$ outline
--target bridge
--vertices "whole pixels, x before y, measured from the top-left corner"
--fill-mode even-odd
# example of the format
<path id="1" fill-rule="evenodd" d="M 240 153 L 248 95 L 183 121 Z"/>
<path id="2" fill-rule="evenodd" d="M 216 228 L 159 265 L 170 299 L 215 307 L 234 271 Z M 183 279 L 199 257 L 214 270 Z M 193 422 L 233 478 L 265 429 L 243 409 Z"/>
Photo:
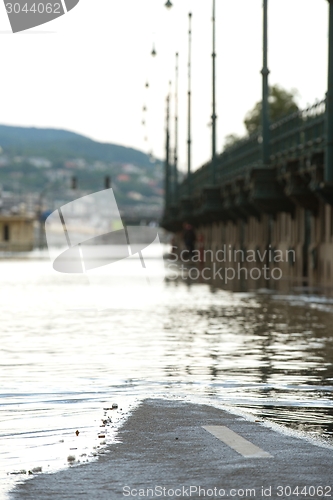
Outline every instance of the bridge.
<path id="1" fill-rule="evenodd" d="M 262 213 L 275 215 L 280 212 L 295 213 L 296 206 L 300 206 L 317 214 L 320 198 L 329 200 L 324 170 L 326 141 L 325 127 L 326 111 L 326 101 L 320 101 L 308 109 L 296 113 L 270 125 L 270 165 L 264 165 L 262 159 L 262 138 L 259 132 L 237 142 L 217 157 L 215 176 L 213 172 L 213 163 L 209 162 L 194 172 L 176 189 L 170 188 L 162 225 L 171 231 L 176 231 L 180 229 L 183 221 L 189 221 L 196 225 L 204 223 L 242 219 L 247 220 L 250 215 L 260 218 Z M 213 175 L 216 179 L 213 185 Z"/>
<path id="2" fill-rule="evenodd" d="M 213 82 L 213 118 L 212 159 L 193 173 L 188 167 L 188 174 L 182 183 L 178 183 L 177 166 L 171 164 L 167 150 L 165 166 L 165 208 L 161 225 L 176 235 L 177 247 L 183 247 L 181 232 L 184 222 L 194 225 L 204 248 L 218 248 L 223 242 L 239 249 L 292 249 L 296 252 L 294 261 L 279 264 L 285 278 L 292 278 L 299 283 L 333 285 L 333 62 L 333 0 L 329 0 L 329 56 L 328 89 L 326 98 L 305 109 L 294 113 L 274 123 L 269 123 L 268 75 L 267 58 L 267 0 L 264 0 L 264 15 L 262 121 L 260 130 L 228 147 L 220 155 L 215 152 L 214 122 L 215 116 L 214 100 L 215 90 Z M 213 76 L 215 60 L 215 49 L 213 45 Z"/>

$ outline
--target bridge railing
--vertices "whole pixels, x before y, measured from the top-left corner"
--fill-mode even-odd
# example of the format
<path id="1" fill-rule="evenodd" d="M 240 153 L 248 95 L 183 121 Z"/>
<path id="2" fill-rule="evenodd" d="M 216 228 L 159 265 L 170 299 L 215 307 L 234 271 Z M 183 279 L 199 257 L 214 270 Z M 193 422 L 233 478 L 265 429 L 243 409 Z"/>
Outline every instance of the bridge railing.
<path id="1" fill-rule="evenodd" d="M 244 174 L 248 168 L 260 162 L 261 152 L 261 143 L 262 139 L 259 133 L 255 133 L 248 137 L 240 140 L 232 146 L 227 148 L 219 157 L 218 170 L 217 178 L 219 182 L 225 182 L 229 179 Z"/>
<path id="2" fill-rule="evenodd" d="M 325 99 L 307 108 L 296 112 L 270 125 L 270 148 L 271 158 L 282 157 L 294 158 L 298 156 L 300 151 L 305 148 L 314 148 L 325 140 Z M 262 166 L 262 138 L 259 132 L 238 141 L 233 145 L 224 150 L 217 158 L 217 184 L 222 184 L 238 177 L 245 176 L 250 169 L 256 166 Z M 204 186 L 212 183 L 212 165 L 210 161 L 191 174 L 191 190 L 189 191 L 187 177 L 179 187 L 179 197 L 188 196 L 189 192 L 194 196 L 198 195 Z"/>
<path id="3" fill-rule="evenodd" d="M 304 110 L 301 110 L 288 116 L 281 120 L 272 124 L 270 128 L 271 130 L 270 149 L 272 157 L 279 156 L 288 156 L 297 153 L 298 150 L 307 147 L 313 147 L 314 144 L 323 141 L 325 136 L 325 99 Z"/>
<path id="4" fill-rule="evenodd" d="M 201 190 L 205 185 L 209 184 L 210 178 L 210 172 L 211 172 L 210 168 L 211 166 L 209 162 L 198 169 L 191 174 L 190 185 L 190 191 L 188 185 L 188 178 L 186 178 L 180 186 L 178 192 L 180 197 L 188 196 L 190 194 L 195 196 L 199 194 Z"/>
<path id="5" fill-rule="evenodd" d="M 248 168 L 259 163 L 261 153 L 260 140 L 261 138 L 259 134 L 254 134 L 248 138 L 242 139 L 232 146 L 226 149 L 222 154 L 217 157 L 217 183 L 220 184 L 227 181 L 237 175 L 242 176 Z M 212 162 L 208 162 L 191 174 L 191 190 L 188 189 L 188 181 L 187 177 L 179 187 L 179 197 L 188 196 L 189 191 L 194 196 L 198 195 L 205 185 L 212 184 Z"/>

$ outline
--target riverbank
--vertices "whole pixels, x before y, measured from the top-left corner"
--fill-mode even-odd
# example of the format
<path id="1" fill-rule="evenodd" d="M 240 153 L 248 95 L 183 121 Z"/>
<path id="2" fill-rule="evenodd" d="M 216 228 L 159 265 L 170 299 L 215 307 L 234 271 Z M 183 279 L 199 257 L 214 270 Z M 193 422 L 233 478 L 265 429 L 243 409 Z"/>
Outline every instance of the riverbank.
<path id="1" fill-rule="evenodd" d="M 149 399 L 144 401 L 126 422 L 119 432 L 119 441 L 109 446 L 106 454 L 101 455 L 96 462 L 69 468 L 54 474 L 39 475 L 17 486 L 10 494 L 11 500 L 22 499 L 34 499 L 74 500 L 78 499 L 103 500 L 143 497 L 147 498 L 200 497 L 233 498 L 251 497 L 256 498 L 293 498 L 328 497 L 333 496 L 332 472 L 333 460 L 333 447 L 322 445 L 284 433 L 277 432 L 257 421 L 249 421 L 244 418 L 210 406 L 184 403 L 180 401 L 170 401 Z"/>

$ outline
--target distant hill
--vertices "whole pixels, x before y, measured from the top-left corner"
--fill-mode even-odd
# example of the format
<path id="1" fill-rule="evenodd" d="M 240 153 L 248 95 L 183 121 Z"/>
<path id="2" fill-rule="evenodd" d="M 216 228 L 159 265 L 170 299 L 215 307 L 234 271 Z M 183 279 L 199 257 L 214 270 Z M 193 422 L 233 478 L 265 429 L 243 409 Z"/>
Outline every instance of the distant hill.
<path id="1" fill-rule="evenodd" d="M 135 149 L 113 144 L 97 142 L 82 135 L 61 129 L 47 129 L 31 127 L 32 128 L 0 125 L 0 145 L 6 154 L 10 156 L 22 156 L 26 157 L 33 156 L 45 157 L 56 163 L 57 162 L 74 158 L 83 158 L 89 161 L 100 161 L 108 163 L 132 163 L 138 166 L 151 167 L 151 163 L 148 155 L 140 151 Z"/>
<path id="2" fill-rule="evenodd" d="M 160 160 L 152 161 L 149 155 L 135 149 L 118 145 L 98 142 L 81 135 L 65 130 L 19 127 L 0 125 L 0 192 L 7 193 L 7 205 L 17 205 L 20 201 L 29 204 L 31 199 L 38 200 L 41 192 L 47 193 L 43 201 L 45 209 L 52 208 L 54 203 L 60 200 L 64 203 L 85 194 L 103 189 L 106 176 L 110 179 L 120 208 L 123 212 L 152 214 L 155 218 L 159 216 L 163 202 L 163 164 Z"/>

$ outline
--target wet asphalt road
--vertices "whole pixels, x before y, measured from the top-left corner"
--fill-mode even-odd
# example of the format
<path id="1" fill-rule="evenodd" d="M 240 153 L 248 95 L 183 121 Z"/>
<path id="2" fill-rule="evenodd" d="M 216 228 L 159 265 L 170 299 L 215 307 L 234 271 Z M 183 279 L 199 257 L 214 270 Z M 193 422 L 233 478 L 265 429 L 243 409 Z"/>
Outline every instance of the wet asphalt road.
<path id="1" fill-rule="evenodd" d="M 119 435 L 121 442 L 112 444 L 109 448 L 110 452 L 102 455 L 96 462 L 69 468 L 58 473 L 39 475 L 17 486 L 10 496 L 11 499 L 56 500 L 115 500 L 127 498 L 263 498 L 286 499 L 333 498 L 333 448 L 323 447 L 303 439 L 275 431 L 261 424 L 206 405 L 196 405 L 182 402 L 149 399 L 143 402 L 120 430 Z M 222 437 L 222 441 L 203 427 L 215 426 Z M 252 450 L 261 449 L 257 456 Z M 223 441 L 226 434 L 228 445 Z"/>

